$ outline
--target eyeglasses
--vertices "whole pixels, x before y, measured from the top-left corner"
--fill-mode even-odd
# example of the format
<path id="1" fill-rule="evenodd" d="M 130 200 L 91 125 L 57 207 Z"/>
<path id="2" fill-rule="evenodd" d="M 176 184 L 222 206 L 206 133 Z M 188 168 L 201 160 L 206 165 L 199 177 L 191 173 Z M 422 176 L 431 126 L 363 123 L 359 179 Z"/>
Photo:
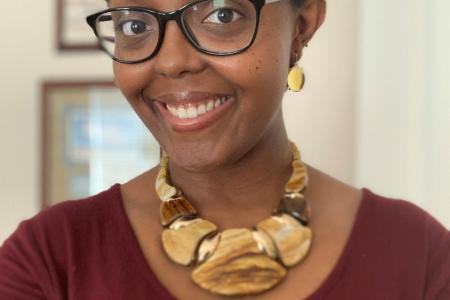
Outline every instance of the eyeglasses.
<path id="1" fill-rule="evenodd" d="M 121 63 L 130 64 L 139 63 L 152 58 L 156 55 L 161 47 L 167 22 L 174 19 L 186 38 L 198 50 L 209 55 L 224 56 L 238 54 L 249 48 L 254 42 L 258 29 L 261 10 L 265 4 L 281 1 L 282 0 L 200 0 L 189 3 L 175 11 L 167 13 L 140 7 L 125 7 L 108 9 L 87 17 L 87 22 L 94 32 L 102 49 L 113 59 Z"/>

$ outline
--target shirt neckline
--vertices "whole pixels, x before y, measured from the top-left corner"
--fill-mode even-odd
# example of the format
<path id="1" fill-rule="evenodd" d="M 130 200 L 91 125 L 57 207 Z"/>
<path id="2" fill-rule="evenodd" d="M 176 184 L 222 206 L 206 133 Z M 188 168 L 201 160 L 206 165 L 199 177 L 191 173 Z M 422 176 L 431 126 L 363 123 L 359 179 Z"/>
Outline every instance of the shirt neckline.
<path id="1" fill-rule="evenodd" d="M 346 268 L 351 257 L 353 250 L 356 246 L 361 230 L 363 222 L 366 218 L 367 210 L 369 210 L 369 197 L 373 194 L 370 190 L 366 188 L 361 188 L 362 193 L 360 203 L 355 217 L 353 223 L 350 233 L 343 250 L 335 265 L 332 270 L 325 279 L 319 287 L 309 296 L 304 300 L 316 300 L 323 299 L 333 288 L 339 281 L 342 277 L 342 274 Z"/>
<path id="2" fill-rule="evenodd" d="M 148 263 L 143 252 L 140 247 L 139 243 L 127 215 L 126 214 L 120 184 L 116 184 L 110 188 L 114 195 L 120 220 L 118 220 L 123 226 L 125 236 L 124 239 L 128 244 L 134 260 L 139 266 L 141 274 L 145 277 L 153 289 L 153 295 L 158 297 L 158 299 L 176 299 L 158 279 Z M 365 217 L 369 202 L 370 195 L 373 194 L 368 188 L 361 188 L 362 194 L 359 206 L 352 227 L 351 231 L 341 254 L 332 270 L 317 289 L 305 300 L 315 300 L 322 299 L 337 283 L 341 277 L 342 272 L 345 270 L 346 266 L 359 235 L 361 225 Z"/>

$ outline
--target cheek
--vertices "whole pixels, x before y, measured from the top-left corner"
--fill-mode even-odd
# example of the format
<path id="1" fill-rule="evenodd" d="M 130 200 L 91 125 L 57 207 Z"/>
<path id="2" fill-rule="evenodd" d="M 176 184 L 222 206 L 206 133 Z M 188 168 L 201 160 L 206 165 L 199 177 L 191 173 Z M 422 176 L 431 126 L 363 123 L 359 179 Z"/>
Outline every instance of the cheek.
<path id="1" fill-rule="evenodd" d="M 287 31 L 276 30 L 273 28 L 285 28 L 286 24 L 266 24 L 262 23 L 256 39 L 251 48 L 245 52 L 235 57 L 229 57 L 234 69 L 239 71 L 232 72 L 236 82 L 244 84 L 248 87 L 260 92 L 259 94 L 264 94 L 268 93 L 273 96 L 280 93 L 280 89 L 283 93 L 285 89 L 289 64 L 291 43 Z"/>
<path id="2" fill-rule="evenodd" d="M 251 117 L 255 119 L 267 117 L 280 106 L 282 97 L 285 93 L 288 73 L 290 48 L 288 44 L 274 37 L 270 39 L 270 36 L 264 36 L 268 38 L 260 42 L 255 42 L 254 46 L 244 53 L 233 58 L 229 58 L 230 63 L 225 66 L 229 69 L 223 71 L 222 74 L 226 74 L 235 85 L 239 87 L 241 99 L 240 105 L 242 110 L 246 112 L 253 112 L 258 111 Z"/>
<path id="3" fill-rule="evenodd" d="M 115 79 L 115 83 L 129 103 L 132 108 L 146 126 L 156 138 L 158 138 L 160 129 L 157 123 L 157 121 L 149 106 L 143 101 L 142 94 L 144 90 L 151 80 L 152 75 L 149 68 L 146 63 L 131 65 L 116 63 L 115 62 L 113 67 Z"/>
<path id="4" fill-rule="evenodd" d="M 149 70 L 145 63 L 132 65 L 123 64 L 115 62 L 113 66 L 114 75 L 116 84 L 133 107 L 137 104 L 136 101 L 140 100 L 140 96 L 142 91 L 148 83 L 151 77 Z"/>

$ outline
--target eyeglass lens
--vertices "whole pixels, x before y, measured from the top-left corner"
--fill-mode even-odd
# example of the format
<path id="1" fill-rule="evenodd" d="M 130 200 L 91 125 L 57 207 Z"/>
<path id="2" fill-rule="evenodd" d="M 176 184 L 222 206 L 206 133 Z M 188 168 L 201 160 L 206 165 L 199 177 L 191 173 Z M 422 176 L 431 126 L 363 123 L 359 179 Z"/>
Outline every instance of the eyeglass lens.
<path id="1" fill-rule="evenodd" d="M 251 43 L 257 26 L 257 12 L 250 0 L 206 0 L 192 5 L 186 8 L 182 15 L 183 30 L 195 46 L 208 52 L 223 54 L 235 52 L 245 48 Z M 125 61 L 138 61 L 150 56 L 157 49 L 161 30 L 157 17 L 148 12 L 131 9 L 125 10 L 120 10 L 108 12 L 99 16 L 96 21 L 96 27 L 99 40 L 106 51 L 117 59 Z"/>

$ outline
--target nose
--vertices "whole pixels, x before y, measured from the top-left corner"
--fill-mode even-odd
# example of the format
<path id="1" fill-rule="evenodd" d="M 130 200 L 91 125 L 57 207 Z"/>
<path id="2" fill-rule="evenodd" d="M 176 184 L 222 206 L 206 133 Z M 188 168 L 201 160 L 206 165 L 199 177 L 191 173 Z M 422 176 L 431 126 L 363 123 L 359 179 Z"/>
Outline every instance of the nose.
<path id="1" fill-rule="evenodd" d="M 156 73 L 166 77 L 179 78 L 191 73 L 199 73 L 204 69 L 206 64 L 204 59 L 201 57 L 204 55 L 194 48 L 187 39 L 175 21 L 167 21 L 163 41 L 158 53 L 153 59 L 155 71 Z"/>

